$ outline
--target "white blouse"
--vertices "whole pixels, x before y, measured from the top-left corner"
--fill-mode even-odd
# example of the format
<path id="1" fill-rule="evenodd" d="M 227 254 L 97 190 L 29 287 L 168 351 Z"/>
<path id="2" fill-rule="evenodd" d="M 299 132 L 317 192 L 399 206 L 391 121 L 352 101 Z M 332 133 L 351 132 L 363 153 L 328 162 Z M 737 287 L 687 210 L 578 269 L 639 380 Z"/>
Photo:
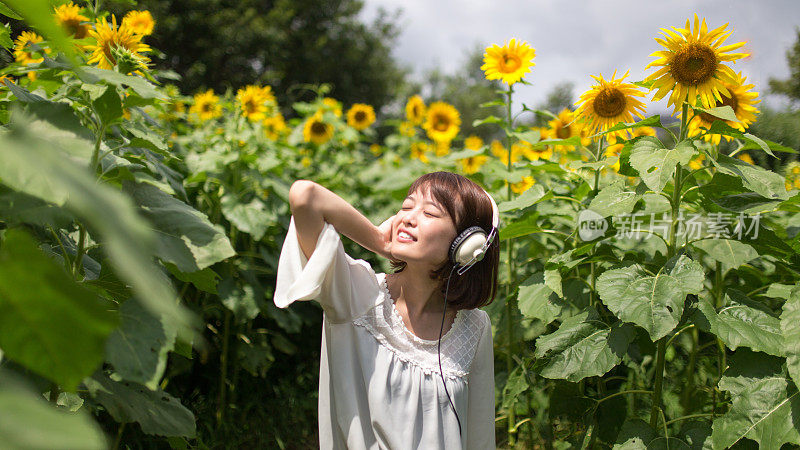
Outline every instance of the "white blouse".
<path id="1" fill-rule="evenodd" d="M 422 340 L 406 328 L 388 291 L 384 274 L 377 274 L 365 260 L 355 260 L 345 253 L 339 234 L 331 224 L 325 223 L 311 258 L 307 259 L 301 250 L 292 216 L 279 261 L 274 303 L 283 309 L 295 301 L 316 299 L 323 308 L 323 329 L 321 349 L 319 387 L 319 427 L 320 449 L 495 449 L 493 347 L 490 321 L 486 312 L 479 309 L 459 310 L 451 327 L 441 339 L 441 363 L 448 390 L 461 422 L 462 435 L 442 384 L 437 353 L 437 340 Z"/>

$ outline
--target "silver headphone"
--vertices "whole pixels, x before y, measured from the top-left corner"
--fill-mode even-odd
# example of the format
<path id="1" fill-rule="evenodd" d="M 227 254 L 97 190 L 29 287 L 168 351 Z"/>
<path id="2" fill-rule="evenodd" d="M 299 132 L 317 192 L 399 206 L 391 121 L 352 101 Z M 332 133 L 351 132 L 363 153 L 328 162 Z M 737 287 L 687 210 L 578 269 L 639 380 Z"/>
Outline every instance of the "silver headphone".
<path id="1" fill-rule="evenodd" d="M 499 221 L 499 215 L 497 206 L 494 200 L 486 191 L 482 189 L 483 191 L 490 200 L 492 207 L 492 228 L 487 236 L 485 230 L 478 226 L 472 226 L 461 232 L 455 239 L 450 246 L 449 257 L 451 263 L 458 267 L 457 275 L 462 275 L 472 266 L 483 259 L 489 247 L 497 235 L 497 229 Z"/>

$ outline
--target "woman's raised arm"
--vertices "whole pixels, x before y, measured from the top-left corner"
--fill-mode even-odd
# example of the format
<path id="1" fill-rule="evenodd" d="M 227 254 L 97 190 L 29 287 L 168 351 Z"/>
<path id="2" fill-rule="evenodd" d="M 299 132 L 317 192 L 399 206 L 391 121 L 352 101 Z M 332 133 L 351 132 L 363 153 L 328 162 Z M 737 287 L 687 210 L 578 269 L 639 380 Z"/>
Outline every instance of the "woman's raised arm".
<path id="1" fill-rule="evenodd" d="M 298 180 L 293 183 L 289 192 L 290 209 L 295 220 L 295 225 L 301 249 L 307 258 L 311 257 L 325 222 L 329 223 L 340 233 L 348 237 L 363 247 L 379 255 L 389 258 L 389 246 L 391 238 L 391 227 L 379 227 L 372 224 L 367 218 L 344 199 L 322 186 L 312 181 L 306 180 Z"/>

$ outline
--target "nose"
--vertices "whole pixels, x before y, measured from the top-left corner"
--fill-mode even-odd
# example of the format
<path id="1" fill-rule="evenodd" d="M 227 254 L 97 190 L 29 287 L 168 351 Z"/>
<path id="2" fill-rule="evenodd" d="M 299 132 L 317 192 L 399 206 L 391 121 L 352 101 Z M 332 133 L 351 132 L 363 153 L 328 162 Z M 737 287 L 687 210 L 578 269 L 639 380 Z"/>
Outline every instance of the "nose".
<path id="1" fill-rule="evenodd" d="M 402 223 L 411 226 L 415 226 L 417 221 L 417 215 L 419 212 L 417 207 L 412 209 L 404 212 L 402 219 Z"/>

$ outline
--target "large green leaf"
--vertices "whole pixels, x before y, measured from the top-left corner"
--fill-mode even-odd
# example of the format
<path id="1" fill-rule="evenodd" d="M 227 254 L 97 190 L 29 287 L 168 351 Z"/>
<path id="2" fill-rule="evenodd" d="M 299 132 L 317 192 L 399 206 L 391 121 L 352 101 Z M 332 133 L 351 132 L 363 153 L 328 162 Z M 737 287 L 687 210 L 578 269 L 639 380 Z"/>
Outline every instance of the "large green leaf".
<path id="1" fill-rule="evenodd" d="M 63 209 L 26 194 L 9 190 L 0 185 L 0 216 L 5 223 L 9 226 L 21 223 L 35 224 L 45 227 L 49 226 L 55 229 L 68 228 L 74 219 L 71 214 Z"/>
<path id="2" fill-rule="evenodd" d="M 703 239 L 692 243 L 694 246 L 704 251 L 713 259 L 722 263 L 727 268 L 734 269 L 758 257 L 758 254 L 752 246 L 737 240 L 731 239 Z"/>
<path id="3" fill-rule="evenodd" d="M 657 138 L 646 136 L 641 138 L 633 145 L 630 156 L 630 165 L 638 171 L 641 178 L 649 188 L 656 192 L 661 192 L 668 182 L 673 178 L 677 164 L 686 165 L 697 152 L 690 139 L 681 142 L 673 149 L 666 149 Z"/>
<path id="4" fill-rule="evenodd" d="M 501 407 L 507 410 L 513 407 L 518 397 L 527 390 L 529 386 L 524 368 L 521 366 L 517 366 L 510 374 L 503 389 L 502 396 L 502 402 Z"/>
<path id="5" fill-rule="evenodd" d="M 795 286 L 786 302 L 784 303 L 780 321 L 783 336 L 785 344 L 788 371 L 796 386 L 800 386 L 800 286 Z"/>
<path id="6" fill-rule="evenodd" d="M 589 209 L 604 217 L 627 214 L 633 211 L 634 205 L 642 197 L 635 192 L 627 189 L 623 180 L 619 179 L 599 191 L 597 195 L 590 203 Z"/>
<path id="7" fill-rule="evenodd" d="M 689 294 L 698 294 L 701 290 L 704 276 L 702 268 L 698 263 L 682 254 L 677 260 L 673 268 L 666 273 L 666 268 L 655 275 L 649 275 L 637 264 L 617 269 L 607 270 L 598 277 L 596 287 L 602 301 L 623 321 L 634 323 L 644 328 L 655 341 L 666 335 L 676 327 L 683 313 L 685 296 Z"/>
<path id="8" fill-rule="evenodd" d="M 518 296 L 518 307 L 520 311 L 524 316 L 541 320 L 543 323 L 548 324 L 560 316 L 563 309 L 569 304 L 557 294 L 552 288 L 547 286 L 543 273 L 537 273 L 528 278 L 520 284 Z"/>
<path id="9" fill-rule="evenodd" d="M 264 235 L 268 227 L 276 222 L 277 219 L 274 213 L 268 210 L 260 199 L 255 198 L 246 204 L 239 202 L 235 195 L 225 195 L 221 200 L 221 209 L 224 216 L 238 229 L 252 235 L 253 239 L 260 240 Z"/>
<path id="10" fill-rule="evenodd" d="M 109 338 L 106 344 L 106 360 L 113 365 L 116 372 L 124 379 L 143 384 L 152 390 L 156 389 L 166 367 L 167 355 L 174 347 L 176 333 L 174 329 L 142 307 L 136 299 L 131 299 L 123 303 L 120 309 L 121 325 Z"/>
<path id="11" fill-rule="evenodd" d="M 535 345 L 535 353 L 542 376 L 553 379 L 564 379 L 575 382 L 587 377 L 603 375 L 620 362 L 635 334 L 633 327 L 618 322 L 610 327 L 603 323 L 594 309 L 590 309 L 579 314 L 565 319 L 555 332 L 538 338 Z"/>
<path id="12" fill-rule="evenodd" d="M 127 75 L 111 70 L 106 70 L 94 67 L 84 67 L 78 74 L 82 81 L 95 84 L 103 82 L 122 88 L 129 87 L 135 91 L 142 99 L 156 99 L 167 100 L 165 94 L 159 90 L 155 86 L 139 76 Z"/>
<path id="13" fill-rule="evenodd" d="M 498 211 L 502 213 L 514 210 L 520 210 L 551 198 L 553 195 L 552 191 L 545 191 L 545 188 L 541 185 L 537 184 L 524 192 L 515 199 L 503 202 L 498 205 Z"/>
<path id="14" fill-rule="evenodd" d="M 20 117 L 20 122 L 11 124 L 9 133 L 0 135 L 0 180 L 9 187 L 66 208 L 82 220 L 103 239 L 103 246 L 117 274 L 132 286 L 135 293 L 145 306 L 153 312 L 179 324 L 187 331 L 194 321 L 194 315 L 177 302 L 176 295 L 168 280 L 154 264 L 151 258 L 155 251 L 155 237 L 144 219 L 139 216 L 131 200 L 113 188 L 99 184 L 88 170 L 63 157 L 64 153 L 59 136 L 51 134 L 48 128 L 41 128 L 35 137 L 24 124 L 25 120 L 21 112 L 15 112 L 14 117 Z"/>
<path id="15" fill-rule="evenodd" d="M 768 356 L 746 350 L 738 350 L 729 361 L 729 366 L 719 383 L 719 388 L 731 394 L 731 406 L 726 414 L 714 420 L 712 436 L 714 450 L 725 449 L 744 438 L 755 440 L 761 449 L 770 450 L 779 450 L 784 443 L 800 444 L 800 392 L 788 377 L 786 371 L 782 366 L 782 359 Z"/>
<path id="16" fill-rule="evenodd" d="M 62 266 L 41 252 L 32 238 L 25 232 L 15 228 L 6 231 L 0 254 L 0 344 L 6 357 L 63 386 L 66 390 L 73 391 L 84 377 L 89 376 L 103 361 L 105 340 L 117 324 L 116 314 L 92 292 L 76 283 L 64 270 Z"/>
<path id="17" fill-rule="evenodd" d="M 540 222 L 537 211 L 533 211 L 510 223 L 504 224 L 501 223 L 500 235 L 501 241 L 534 233 L 539 232 L 543 229 L 539 226 Z"/>
<path id="18" fill-rule="evenodd" d="M 711 332 L 721 339 L 731 349 L 735 349 L 741 346 L 748 347 L 754 350 L 777 356 L 784 356 L 784 339 L 781 331 L 780 320 L 768 313 L 764 306 L 747 298 L 743 293 L 730 288 L 726 293 L 726 305 L 717 312 L 708 296 L 703 296 L 700 300 L 695 317 L 695 321 L 701 329 Z"/>
<path id="19" fill-rule="evenodd" d="M 176 399 L 167 393 L 160 390 L 152 391 L 141 385 L 125 381 L 120 382 L 112 380 L 103 374 L 98 372 L 90 378 L 85 378 L 84 383 L 93 397 L 120 423 L 138 422 L 145 433 L 166 436 L 182 436 L 192 438 L 196 432 L 194 415 Z"/>
<path id="20" fill-rule="evenodd" d="M 716 166 L 719 171 L 730 175 L 740 177 L 745 188 L 762 196 L 768 199 L 786 200 L 790 195 L 785 188 L 785 181 L 784 177 L 772 171 L 767 170 L 759 166 L 750 164 L 737 158 L 733 158 L 723 154 L 719 154 L 716 161 L 712 159 L 712 163 Z"/>
<path id="21" fill-rule="evenodd" d="M 698 447 L 689 445 L 682 439 L 675 437 L 667 437 L 661 436 L 646 423 L 640 419 L 627 419 L 623 425 L 617 437 L 613 450 L 687 450 L 702 449 L 702 446 Z"/>
<path id="22" fill-rule="evenodd" d="M 236 280 L 232 278 L 226 278 L 219 284 L 219 296 L 222 302 L 227 308 L 233 312 L 237 322 L 245 322 L 256 317 L 260 311 L 254 296 L 254 290 L 252 285 L 247 284 L 242 287 L 237 286 Z"/>
<path id="23" fill-rule="evenodd" d="M 20 380 L 6 372 L 0 372 L 0 448 L 7 449 L 54 450 L 83 449 L 87 450 L 98 449 L 106 449 L 108 444 L 100 427 L 84 412 L 70 413 L 55 408 L 48 404 Z"/>
<path id="24" fill-rule="evenodd" d="M 164 261 L 172 263 L 182 272 L 196 272 L 236 254 L 220 225 L 214 226 L 204 214 L 152 185 L 125 181 L 122 187 L 142 209 L 142 213 L 152 224 L 158 240 L 156 255 Z"/>

